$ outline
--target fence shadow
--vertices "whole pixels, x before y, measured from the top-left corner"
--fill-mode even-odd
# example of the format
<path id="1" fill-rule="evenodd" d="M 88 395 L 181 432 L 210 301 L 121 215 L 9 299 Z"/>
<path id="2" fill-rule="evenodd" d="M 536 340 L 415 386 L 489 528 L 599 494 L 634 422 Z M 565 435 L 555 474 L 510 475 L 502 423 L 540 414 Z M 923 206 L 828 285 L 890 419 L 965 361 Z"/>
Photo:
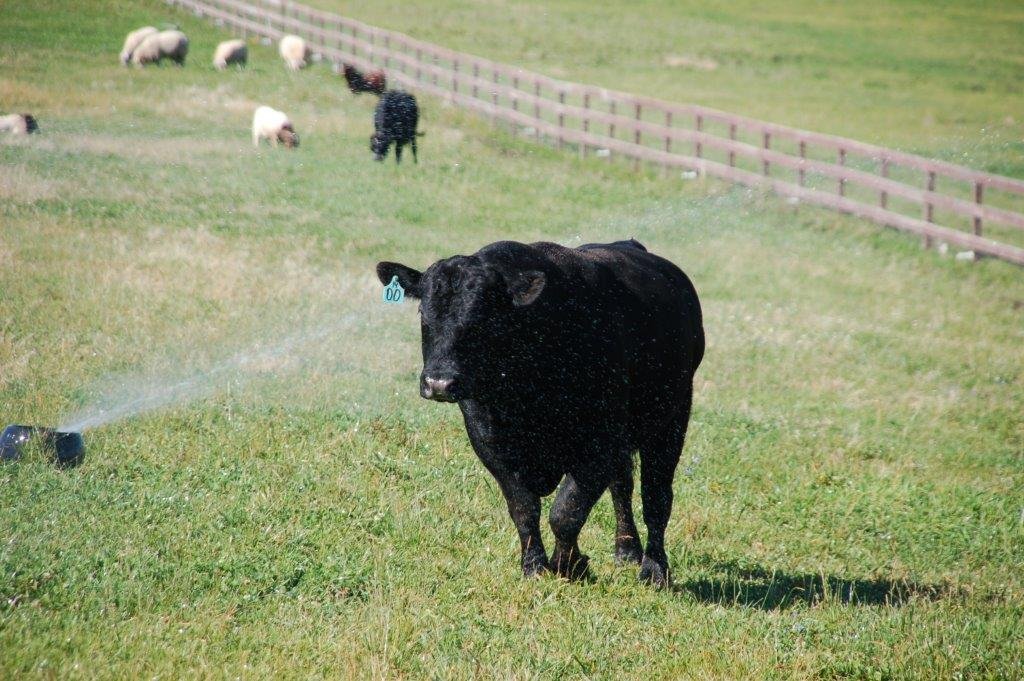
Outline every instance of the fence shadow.
<path id="1" fill-rule="evenodd" d="M 794 574 L 783 571 L 770 571 L 758 566 L 751 567 L 718 563 L 711 566 L 715 576 L 677 581 L 673 584 L 673 591 L 679 595 L 687 595 L 703 603 L 732 607 L 740 606 L 766 610 L 783 610 L 798 604 L 811 605 L 827 601 L 849 605 L 882 605 L 898 607 L 914 599 L 935 600 L 956 595 L 956 589 L 946 584 L 923 584 L 901 579 L 891 579 L 883 577 L 860 579 L 824 574 Z"/>

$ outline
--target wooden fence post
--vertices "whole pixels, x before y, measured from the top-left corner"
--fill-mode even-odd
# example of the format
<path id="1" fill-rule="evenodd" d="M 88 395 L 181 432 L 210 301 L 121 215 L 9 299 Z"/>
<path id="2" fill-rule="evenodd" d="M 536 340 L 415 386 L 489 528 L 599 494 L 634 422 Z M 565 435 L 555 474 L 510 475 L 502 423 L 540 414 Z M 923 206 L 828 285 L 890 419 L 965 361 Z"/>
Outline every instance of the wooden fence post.
<path id="1" fill-rule="evenodd" d="M 729 134 L 730 140 L 735 141 L 737 138 L 737 125 L 734 123 L 730 123 L 729 130 Z M 734 150 L 730 149 L 729 154 L 729 165 L 734 168 L 736 164 L 736 155 Z"/>
<path id="2" fill-rule="evenodd" d="M 499 74 L 497 69 L 492 68 L 492 82 L 493 84 L 491 92 L 491 102 L 493 107 L 492 120 L 492 124 L 497 124 L 500 119 L 498 115 L 499 103 L 498 87 L 499 79 Z"/>
<path id="3" fill-rule="evenodd" d="M 538 101 L 535 101 L 534 108 L 534 117 L 538 124 L 535 125 L 535 134 L 538 141 L 541 139 L 540 126 L 539 128 L 540 116 L 540 106 Z M 535 79 L 534 82 L 534 96 L 539 99 L 541 87 L 539 81 Z"/>
<path id="4" fill-rule="evenodd" d="M 846 160 L 846 150 L 843 148 L 839 148 L 838 153 L 838 166 L 845 166 Z M 840 176 L 837 186 L 837 191 L 839 196 L 845 196 L 845 179 Z"/>
<path id="5" fill-rule="evenodd" d="M 455 93 L 458 93 L 458 85 L 459 63 L 458 58 L 452 60 L 452 88 Z"/>
<path id="6" fill-rule="evenodd" d="M 975 182 L 974 189 L 974 201 L 980 208 L 983 198 L 983 184 L 980 180 Z M 973 220 L 973 231 L 975 235 L 982 235 L 982 219 L 980 215 L 976 215 Z"/>
<path id="7" fill-rule="evenodd" d="M 477 80 L 479 77 L 479 67 L 478 63 L 474 62 L 472 74 L 474 79 L 472 87 L 472 95 L 474 99 L 478 98 L 478 89 Z"/>
<path id="8" fill-rule="evenodd" d="M 798 181 L 800 187 L 805 186 L 806 180 L 806 171 L 802 163 L 806 160 L 806 141 L 802 139 L 799 143 L 799 155 L 802 160 L 801 166 L 799 167 L 798 174 Z"/>
<path id="9" fill-rule="evenodd" d="M 884 157 L 883 156 L 881 164 L 881 176 L 885 178 L 889 178 L 889 163 L 888 158 Z M 880 194 L 880 206 L 883 208 L 887 208 L 888 198 L 888 192 L 883 190 Z"/>
<path id="10" fill-rule="evenodd" d="M 924 208 L 924 219 L 929 223 L 934 222 L 934 207 L 930 200 L 926 197 Z M 929 193 L 934 192 L 936 184 L 936 173 L 930 170 L 927 175 L 927 190 Z M 925 248 L 930 248 L 932 244 L 931 236 L 923 235 L 922 240 L 922 246 Z"/>
<path id="11" fill-rule="evenodd" d="M 770 149 L 771 133 L 763 130 L 762 137 L 762 145 L 764 150 L 766 151 Z M 762 167 L 763 175 L 769 176 L 770 172 L 770 164 L 766 157 L 762 161 Z"/>
<path id="12" fill-rule="evenodd" d="M 561 149 L 564 143 L 564 138 L 562 134 L 562 130 L 565 124 L 565 118 L 563 110 L 561 108 L 558 114 L 558 120 L 559 134 L 557 144 L 558 148 Z M 560 105 L 564 106 L 566 99 L 566 93 L 563 91 L 559 91 L 559 101 Z"/>
<path id="13" fill-rule="evenodd" d="M 517 75 L 513 77 L 513 89 L 518 92 L 520 90 L 519 83 L 519 78 Z M 514 96 L 512 102 L 513 110 L 517 112 L 519 111 L 519 101 L 517 96 Z"/>
<path id="14" fill-rule="evenodd" d="M 640 103 L 635 103 L 634 107 L 635 119 L 638 123 L 634 128 L 634 143 L 639 146 L 641 145 L 642 139 L 641 131 L 639 125 L 642 115 L 642 109 Z M 636 156 L 634 162 L 634 171 L 639 171 L 641 164 L 640 157 Z"/>
<path id="15" fill-rule="evenodd" d="M 703 146 L 699 136 L 695 142 L 695 156 L 698 158 L 702 158 L 703 152 Z M 699 133 L 703 131 L 703 116 L 699 114 L 695 116 L 695 130 Z"/>
<path id="16" fill-rule="evenodd" d="M 585 91 L 583 98 L 583 109 L 590 110 L 590 93 Z M 585 133 L 589 133 L 589 129 L 590 123 L 589 116 L 585 115 L 582 121 L 582 128 Z M 587 145 L 585 140 L 580 146 L 581 156 L 585 158 L 587 153 Z"/>
<path id="17" fill-rule="evenodd" d="M 669 109 L 665 111 L 665 123 L 666 131 L 664 141 L 664 151 L 667 153 L 671 153 L 672 147 L 672 138 L 673 112 Z M 662 173 L 667 176 L 670 172 L 671 165 L 666 161 L 662 166 Z"/>
<path id="18" fill-rule="evenodd" d="M 612 100 L 609 105 L 610 113 L 614 116 L 617 112 L 617 104 L 615 100 Z M 609 137 L 614 138 L 615 136 L 615 126 L 614 122 L 609 122 Z"/>

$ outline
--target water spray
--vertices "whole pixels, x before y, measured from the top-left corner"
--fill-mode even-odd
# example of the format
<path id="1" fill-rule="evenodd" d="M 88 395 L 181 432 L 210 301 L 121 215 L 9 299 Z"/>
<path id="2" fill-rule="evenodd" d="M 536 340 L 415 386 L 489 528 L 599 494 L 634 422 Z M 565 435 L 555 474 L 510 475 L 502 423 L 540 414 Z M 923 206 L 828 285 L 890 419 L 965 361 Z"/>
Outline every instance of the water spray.
<path id="1" fill-rule="evenodd" d="M 255 346 L 227 358 L 215 365 L 187 376 L 161 380 L 154 376 L 136 376 L 124 385 L 120 384 L 96 401 L 64 419 L 57 428 L 16 424 L 9 425 L 0 435 L 0 462 L 20 461 L 31 442 L 43 450 L 51 462 L 61 468 L 71 468 L 80 464 L 86 455 L 82 431 L 170 406 L 189 402 L 212 394 L 224 383 L 236 383 L 260 375 L 265 367 L 302 354 L 310 345 L 332 337 L 352 324 L 359 317 L 351 312 L 332 323 L 282 339 L 271 347 Z"/>

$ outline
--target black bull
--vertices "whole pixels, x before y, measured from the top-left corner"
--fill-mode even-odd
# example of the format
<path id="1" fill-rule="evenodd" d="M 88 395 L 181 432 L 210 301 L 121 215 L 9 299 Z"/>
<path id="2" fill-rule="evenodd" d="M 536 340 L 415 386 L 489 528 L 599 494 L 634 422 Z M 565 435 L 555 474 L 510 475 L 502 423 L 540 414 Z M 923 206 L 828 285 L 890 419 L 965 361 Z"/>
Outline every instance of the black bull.
<path id="1" fill-rule="evenodd" d="M 582 526 L 604 489 L 610 489 L 616 516 L 615 559 L 641 563 L 640 578 L 662 586 L 669 581 L 664 535 L 673 500 L 672 483 L 690 417 L 694 374 L 702 359 L 705 345 L 700 305 L 694 286 L 680 269 L 632 240 L 570 249 L 551 243 L 496 242 L 469 256 L 456 256 L 436 262 L 423 273 L 393 262 L 378 263 L 377 277 L 386 285 L 396 276 L 409 297 L 420 299 L 423 362 L 420 390 L 425 398 L 459 403 L 473 449 L 500 485 L 521 541 L 523 573 L 528 576 L 551 569 L 572 579 L 586 574 L 588 560 L 576 544 Z M 648 530 L 646 550 L 642 550 L 632 511 L 633 474 L 632 453 L 639 451 L 643 516 Z M 553 492 L 562 481 L 549 516 L 556 544 L 549 562 L 540 534 L 540 498 Z"/>

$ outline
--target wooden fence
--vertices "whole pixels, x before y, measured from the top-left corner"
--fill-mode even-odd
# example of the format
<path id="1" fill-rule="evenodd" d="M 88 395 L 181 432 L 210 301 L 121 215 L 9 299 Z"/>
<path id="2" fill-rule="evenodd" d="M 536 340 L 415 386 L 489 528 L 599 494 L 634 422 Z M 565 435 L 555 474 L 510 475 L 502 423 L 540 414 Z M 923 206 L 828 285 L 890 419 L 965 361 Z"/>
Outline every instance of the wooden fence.
<path id="1" fill-rule="evenodd" d="M 626 157 L 638 165 L 644 162 L 772 190 L 782 196 L 865 218 L 922 236 L 925 245 L 937 242 L 1024 265 L 1024 248 L 991 238 L 1024 242 L 1024 182 L 841 137 L 805 131 L 695 105 L 680 104 L 560 80 L 452 50 L 287 0 L 164 0 L 234 30 L 237 34 L 276 40 L 287 33 L 303 36 L 314 51 L 336 66 L 346 61 L 362 69 L 385 68 L 390 83 L 435 95 L 514 126 L 515 130 L 585 154 Z"/>

